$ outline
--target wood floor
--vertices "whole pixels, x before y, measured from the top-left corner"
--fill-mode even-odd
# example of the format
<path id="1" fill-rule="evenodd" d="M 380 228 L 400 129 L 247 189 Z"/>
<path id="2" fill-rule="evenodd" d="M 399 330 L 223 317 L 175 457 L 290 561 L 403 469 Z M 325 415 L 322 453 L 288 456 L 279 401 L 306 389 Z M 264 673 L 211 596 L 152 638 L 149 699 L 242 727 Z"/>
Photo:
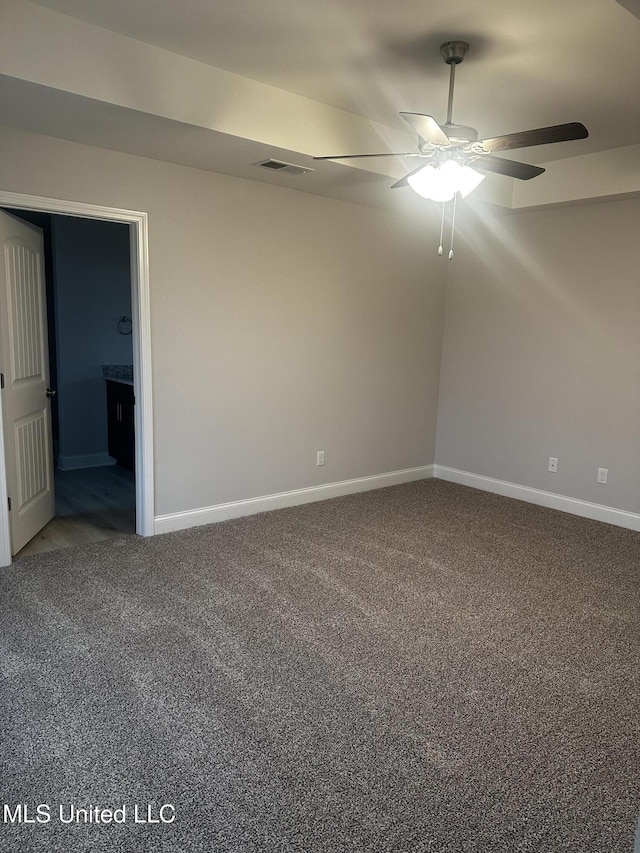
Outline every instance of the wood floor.
<path id="1" fill-rule="evenodd" d="M 135 484 L 133 474 L 115 465 L 106 467 L 55 472 L 55 483 L 56 515 L 13 559 L 75 545 L 90 543 L 135 533 Z"/>

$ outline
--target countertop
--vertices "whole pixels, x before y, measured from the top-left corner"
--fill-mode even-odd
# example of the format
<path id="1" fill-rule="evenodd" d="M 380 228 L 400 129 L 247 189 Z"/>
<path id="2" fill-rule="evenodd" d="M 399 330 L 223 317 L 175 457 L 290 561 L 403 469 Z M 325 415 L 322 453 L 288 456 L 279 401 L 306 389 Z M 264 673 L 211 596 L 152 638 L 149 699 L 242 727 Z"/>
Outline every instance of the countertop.
<path id="1" fill-rule="evenodd" d="M 103 378 L 111 381 L 115 381 L 124 384 L 133 385 L 133 365 L 129 364 L 130 365 L 103 365 L 102 368 Z"/>

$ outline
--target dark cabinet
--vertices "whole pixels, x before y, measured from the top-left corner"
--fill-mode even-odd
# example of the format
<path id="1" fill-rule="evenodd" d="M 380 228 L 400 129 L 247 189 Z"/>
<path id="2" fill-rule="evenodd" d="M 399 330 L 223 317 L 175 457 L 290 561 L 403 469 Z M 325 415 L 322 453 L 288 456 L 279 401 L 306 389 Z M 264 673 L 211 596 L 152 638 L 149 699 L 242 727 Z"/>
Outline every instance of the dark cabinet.
<path id="1" fill-rule="evenodd" d="M 128 470 L 133 471 L 135 463 L 134 397 L 134 386 L 119 382 L 107 380 L 108 453 L 117 460 L 117 464 Z"/>

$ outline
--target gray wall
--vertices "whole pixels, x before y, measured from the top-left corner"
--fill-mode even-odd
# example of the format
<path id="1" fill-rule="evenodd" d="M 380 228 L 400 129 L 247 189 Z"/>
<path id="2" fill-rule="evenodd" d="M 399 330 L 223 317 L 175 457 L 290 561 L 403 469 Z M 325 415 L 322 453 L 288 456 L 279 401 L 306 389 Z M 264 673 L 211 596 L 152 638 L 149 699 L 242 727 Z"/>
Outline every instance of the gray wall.
<path id="1" fill-rule="evenodd" d="M 0 187 L 10 190 L 149 212 L 157 515 L 432 463 L 441 465 L 636 512 L 640 511 L 638 436 L 640 432 L 640 242 L 637 238 L 640 202 L 633 199 L 501 216 L 467 214 L 459 219 L 456 259 L 450 264 L 435 257 L 436 229 L 426 220 L 7 129 L 0 129 Z M 594 483 L 598 466 L 610 468 L 608 486 Z M 545 470 L 551 454 L 561 461 L 556 476 Z M 326 450 L 327 465 L 316 469 L 315 452 Z M 443 345 L 444 275 L 449 275 Z M 434 447 L 440 382 L 437 454 Z"/>
<path id="2" fill-rule="evenodd" d="M 467 237 L 449 268 L 437 438 L 437 461 L 440 465 L 634 512 L 640 511 L 640 243 L 640 199 L 630 199 L 502 216 L 469 216 L 459 224 L 459 233 Z M 608 486 L 596 484 L 596 468 L 609 468 Z M 548 456 L 559 457 L 558 474 L 547 472 Z"/>
<path id="3" fill-rule="evenodd" d="M 132 360 L 132 339 L 117 332 L 118 319 L 124 315 L 131 317 L 129 240 L 128 225 L 54 215 L 52 225 L 53 259 L 54 265 L 59 428 L 59 463 L 62 468 L 104 462 L 107 456 L 107 432 L 105 383 L 102 377 L 102 364 L 130 364 Z"/>
<path id="4" fill-rule="evenodd" d="M 435 255 L 436 229 L 426 219 L 345 203 L 273 186 L 190 169 L 4 128 L 0 130 L 0 186 L 7 190 L 144 211 L 149 214 L 156 492 L 156 515 L 433 463 L 446 264 Z M 326 466 L 317 469 L 314 456 L 319 449 L 326 450 Z"/>

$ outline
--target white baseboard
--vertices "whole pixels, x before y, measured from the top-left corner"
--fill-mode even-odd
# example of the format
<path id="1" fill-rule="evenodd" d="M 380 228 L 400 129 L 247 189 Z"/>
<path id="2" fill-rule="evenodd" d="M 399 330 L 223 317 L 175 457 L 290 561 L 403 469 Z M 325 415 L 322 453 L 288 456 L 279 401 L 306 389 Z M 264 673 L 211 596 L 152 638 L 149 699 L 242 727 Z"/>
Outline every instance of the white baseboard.
<path id="1" fill-rule="evenodd" d="M 640 514 L 577 499 L 468 472 L 435 464 L 434 469 L 434 476 L 440 479 L 551 508 L 599 521 L 627 528 L 636 531 L 640 531 Z"/>
<path id="2" fill-rule="evenodd" d="M 440 465 L 423 466 L 268 495 L 185 511 L 155 517 L 154 533 L 160 534 L 218 522 L 271 510 L 284 508 L 433 477 L 599 521 L 635 530 L 640 532 L 640 514 L 581 500 Z"/>
<path id="3" fill-rule="evenodd" d="M 220 504 L 208 507 L 158 516 L 155 517 L 155 534 L 165 533 L 276 509 L 284 508 L 423 479 L 434 477 L 434 465 L 423 466 L 300 489 Z"/>
<path id="4" fill-rule="evenodd" d="M 92 454 L 75 456 L 59 456 L 57 460 L 57 466 L 59 470 L 65 471 L 86 468 L 109 466 L 116 464 L 116 460 L 112 457 L 105 453 Z"/>

